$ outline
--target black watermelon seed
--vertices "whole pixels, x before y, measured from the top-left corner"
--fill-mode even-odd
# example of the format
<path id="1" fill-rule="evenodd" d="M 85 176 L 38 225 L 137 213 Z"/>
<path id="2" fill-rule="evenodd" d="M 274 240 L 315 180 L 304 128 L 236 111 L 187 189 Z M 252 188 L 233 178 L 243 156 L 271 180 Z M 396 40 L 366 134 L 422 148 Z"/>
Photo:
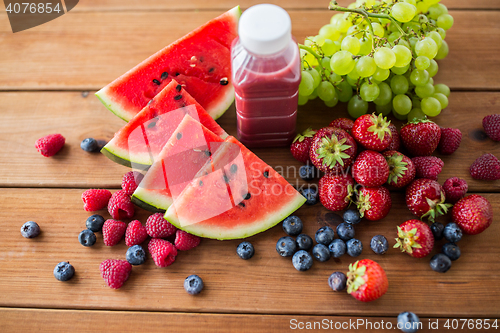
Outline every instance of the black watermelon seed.
<path id="1" fill-rule="evenodd" d="M 179 93 L 181 91 L 182 87 L 179 83 L 176 87 L 176 89 Z"/>
<path id="2" fill-rule="evenodd" d="M 164 80 L 168 78 L 168 73 L 167 72 L 163 72 L 161 75 L 161 80 Z"/>
<path id="3" fill-rule="evenodd" d="M 156 126 L 156 122 L 152 122 L 147 125 L 148 128 L 152 128 Z"/>
<path id="4" fill-rule="evenodd" d="M 175 97 L 174 95 L 174 100 L 180 100 L 182 97 L 182 95 L 176 95 Z"/>
<path id="5" fill-rule="evenodd" d="M 234 174 L 235 173 L 237 172 L 237 166 L 236 164 L 232 164 L 230 168 L 230 172 Z"/>
<path id="6" fill-rule="evenodd" d="M 244 208 L 246 206 L 245 203 L 241 202 L 238 204 L 238 205 Z"/>
<path id="7" fill-rule="evenodd" d="M 269 176 L 269 172 L 267 171 L 266 170 L 263 174 L 265 178 L 268 178 Z"/>
<path id="8" fill-rule="evenodd" d="M 228 80 L 225 76 L 224 78 L 220 79 L 220 84 L 225 86 L 226 85 L 230 82 Z"/>
<path id="9" fill-rule="evenodd" d="M 176 71 L 175 76 L 179 76 L 181 74 L 177 72 Z"/>
<path id="10" fill-rule="evenodd" d="M 229 183 L 229 179 L 224 173 L 224 176 L 223 177 L 225 182 L 228 183 Z"/>
<path id="11" fill-rule="evenodd" d="M 213 68 L 210 68 L 208 72 L 211 73 L 216 69 L 212 67 Z"/>
<path id="12" fill-rule="evenodd" d="M 202 62 L 204 61 L 204 57 L 200 57 L 199 61 Z"/>
<path id="13" fill-rule="evenodd" d="M 153 79 L 153 83 L 158 84 L 156 85 L 161 85 L 161 82 L 159 80 L 155 79 Z"/>
<path id="14" fill-rule="evenodd" d="M 199 181 L 199 186 L 203 186 L 203 181 Z"/>
<path id="15" fill-rule="evenodd" d="M 204 151 L 207 156 L 209 157 L 213 154 L 208 150 L 206 150 Z"/>
<path id="16" fill-rule="evenodd" d="M 177 133 L 176 137 L 179 141 L 182 137 L 182 133 L 180 131 L 179 133 Z"/>
<path id="17" fill-rule="evenodd" d="M 244 200 L 249 200 L 251 198 L 251 194 L 249 193 L 248 192 L 244 198 Z"/>

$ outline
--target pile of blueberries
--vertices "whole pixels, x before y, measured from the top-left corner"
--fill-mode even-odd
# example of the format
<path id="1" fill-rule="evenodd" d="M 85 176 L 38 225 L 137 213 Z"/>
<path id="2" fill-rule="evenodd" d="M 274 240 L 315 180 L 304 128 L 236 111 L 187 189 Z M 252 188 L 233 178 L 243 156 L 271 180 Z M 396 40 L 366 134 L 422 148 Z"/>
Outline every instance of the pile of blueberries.
<path id="1" fill-rule="evenodd" d="M 445 226 L 441 223 L 435 221 L 430 227 L 436 241 L 445 238 L 448 242 L 443 245 L 441 249 L 441 253 L 435 254 L 430 261 L 430 266 L 434 271 L 444 273 L 450 269 L 453 261 L 457 260 L 461 255 L 461 251 L 457 244 L 462 238 L 462 232 L 457 223 L 451 222 Z"/>

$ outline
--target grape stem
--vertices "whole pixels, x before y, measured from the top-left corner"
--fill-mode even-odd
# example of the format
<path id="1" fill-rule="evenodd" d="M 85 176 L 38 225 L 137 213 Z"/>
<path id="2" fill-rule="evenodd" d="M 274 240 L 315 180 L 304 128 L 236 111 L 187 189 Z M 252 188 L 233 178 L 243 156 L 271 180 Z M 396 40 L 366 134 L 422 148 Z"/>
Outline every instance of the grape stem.
<path id="1" fill-rule="evenodd" d="M 315 52 L 311 47 L 302 44 L 298 44 L 299 48 L 304 50 L 308 52 L 314 56 L 318 61 L 319 66 L 318 67 L 320 76 L 323 77 L 323 69 L 321 65 L 321 63 L 322 57 Z"/>

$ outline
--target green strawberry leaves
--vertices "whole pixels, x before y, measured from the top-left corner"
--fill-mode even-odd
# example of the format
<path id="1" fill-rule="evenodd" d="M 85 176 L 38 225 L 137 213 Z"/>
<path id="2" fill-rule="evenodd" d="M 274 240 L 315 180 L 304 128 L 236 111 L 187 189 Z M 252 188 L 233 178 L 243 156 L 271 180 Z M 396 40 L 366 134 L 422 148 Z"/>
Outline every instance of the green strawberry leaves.
<path id="1" fill-rule="evenodd" d="M 337 163 L 342 167 L 344 166 L 344 159 L 349 159 L 351 156 L 344 152 L 345 151 L 351 148 L 351 146 L 344 143 L 348 140 L 344 138 L 339 141 L 336 135 L 334 134 L 329 138 L 324 136 L 321 140 L 321 145 L 317 150 L 318 158 L 322 160 L 322 164 L 330 168 L 334 168 Z"/>

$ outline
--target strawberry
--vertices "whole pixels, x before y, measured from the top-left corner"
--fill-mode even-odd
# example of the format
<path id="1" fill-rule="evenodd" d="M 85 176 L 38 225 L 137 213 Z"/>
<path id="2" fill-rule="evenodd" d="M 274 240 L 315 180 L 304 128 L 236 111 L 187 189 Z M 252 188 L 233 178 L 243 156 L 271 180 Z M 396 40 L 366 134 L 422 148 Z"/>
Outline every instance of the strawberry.
<path id="1" fill-rule="evenodd" d="M 413 257 L 420 258 L 427 256 L 432 251 L 434 244 L 434 237 L 430 227 L 425 223 L 419 220 L 412 219 L 403 223 L 397 227 L 398 235 L 394 248 L 401 248 L 401 251 L 407 253 Z"/>
<path id="2" fill-rule="evenodd" d="M 384 269 L 377 263 L 369 259 L 363 259 L 349 265 L 349 271 L 347 274 L 347 292 L 358 300 L 365 302 L 374 301 L 386 293 L 388 289 L 388 280 Z"/>
<path id="3" fill-rule="evenodd" d="M 441 130 L 439 126 L 433 122 L 427 119 L 421 120 L 416 119 L 403 126 L 400 133 L 402 143 L 412 156 L 427 156 L 432 154 L 438 146 L 441 136 Z"/>
<path id="4" fill-rule="evenodd" d="M 389 172 L 389 166 L 384 156 L 378 152 L 370 150 L 365 150 L 358 155 L 353 165 L 352 174 L 357 183 L 369 187 L 374 187 L 382 185 L 388 180 Z"/>
<path id="5" fill-rule="evenodd" d="M 433 156 L 419 156 L 411 159 L 414 164 L 416 169 L 416 178 L 426 178 L 434 180 L 438 180 L 438 175 L 442 170 L 444 163 L 440 158 Z"/>
<path id="6" fill-rule="evenodd" d="M 316 131 L 308 127 L 302 134 L 298 134 L 295 138 L 290 148 L 292 154 L 294 158 L 303 163 L 307 163 L 309 160 L 309 153 L 313 137 Z"/>
<path id="7" fill-rule="evenodd" d="M 406 202 L 407 206 L 412 213 L 420 218 L 426 217 L 433 223 L 438 216 L 446 214 L 448 210 L 452 205 L 450 204 L 445 204 L 445 194 L 443 189 L 437 181 L 425 178 L 421 178 L 413 181 L 406 189 Z"/>
<path id="8" fill-rule="evenodd" d="M 141 173 L 133 171 L 129 171 L 123 176 L 122 181 L 121 187 L 125 192 L 129 196 L 133 194 L 137 188 L 139 183 L 140 183 L 144 176 Z"/>
<path id="9" fill-rule="evenodd" d="M 60 134 L 51 134 L 38 139 L 35 144 L 35 148 L 45 157 L 50 157 L 54 155 L 61 150 L 65 143 L 65 138 Z"/>
<path id="10" fill-rule="evenodd" d="M 173 244 L 166 240 L 153 238 L 150 241 L 148 245 L 148 250 L 152 256 L 153 260 L 158 267 L 165 267 L 170 266 L 174 262 L 177 255 L 177 250 Z"/>
<path id="11" fill-rule="evenodd" d="M 385 217 L 389 212 L 392 205 L 392 202 L 389 191 L 383 186 L 373 187 L 374 188 L 363 187 L 358 191 L 358 195 L 356 203 L 361 216 L 362 217 L 366 217 L 366 219 L 373 221 L 379 220 Z"/>
<path id="12" fill-rule="evenodd" d="M 185 251 L 192 249 L 199 245 L 201 240 L 198 236 L 190 234 L 182 230 L 178 230 L 176 231 L 175 246 L 178 250 Z"/>
<path id="13" fill-rule="evenodd" d="M 357 153 L 357 146 L 353 138 L 345 131 L 341 129 L 332 127 L 326 127 L 317 131 L 312 140 L 310 151 L 310 160 L 317 169 L 326 173 L 334 173 L 338 174 L 340 171 L 345 170 L 351 165 Z"/>
<path id="14" fill-rule="evenodd" d="M 398 131 L 396 127 L 392 122 L 391 124 L 390 122 L 389 127 L 391 134 L 391 140 L 386 150 L 392 150 L 399 151 L 401 144 L 400 136 Z"/>
<path id="15" fill-rule="evenodd" d="M 340 211 L 344 209 L 348 206 L 353 191 L 354 181 L 350 174 L 341 175 L 325 174 L 319 181 L 319 197 L 320 201 L 324 207 L 332 211 Z"/>
<path id="16" fill-rule="evenodd" d="M 493 218 L 492 206 L 488 200 L 482 196 L 474 194 L 459 200 L 454 206 L 452 210 L 452 218 L 453 222 L 457 223 L 464 233 L 469 235 L 473 235 L 481 233 L 491 225 Z"/>
<path id="17" fill-rule="evenodd" d="M 109 200 L 108 205 L 108 211 L 113 219 L 131 218 L 135 213 L 135 207 L 131 201 L 130 196 L 126 194 L 125 190 L 120 190 L 113 193 L 113 194 Z"/>
<path id="18" fill-rule="evenodd" d="M 443 189 L 445 193 L 446 201 L 454 204 L 459 200 L 464 197 L 468 189 L 468 185 L 466 181 L 457 177 L 453 177 L 446 180 L 443 185 Z"/>
<path id="19" fill-rule="evenodd" d="M 361 144 L 364 148 L 381 152 L 387 148 L 391 141 L 391 131 L 389 127 L 390 122 L 380 114 L 378 116 L 374 114 L 365 114 L 355 120 L 352 130 L 352 134 L 355 140 Z"/>
<path id="20" fill-rule="evenodd" d="M 488 153 L 481 156 L 474 161 L 469 170 L 472 178 L 480 180 L 496 180 L 500 179 L 500 161 L 492 154 Z"/>
<path id="21" fill-rule="evenodd" d="M 165 238 L 175 234 L 177 228 L 169 222 L 165 220 L 163 214 L 159 213 L 156 213 L 149 216 L 146 222 L 146 227 L 148 235 L 154 238 Z"/>
<path id="22" fill-rule="evenodd" d="M 389 174 L 387 184 L 396 188 L 402 188 L 409 184 L 415 177 L 416 172 L 415 167 L 411 159 L 403 154 L 397 151 L 393 150 L 389 150 L 382 153 L 386 160 L 388 164 L 389 168 Z"/>
<path id="23" fill-rule="evenodd" d="M 102 277 L 105 281 L 108 286 L 113 289 L 119 289 L 129 277 L 132 267 L 128 261 L 124 260 L 109 259 L 102 262 L 99 267 Z"/>
<path id="24" fill-rule="evenodd" d="M 500 141 L 500 114 L 492 114 L 494 115 L 489 115 L 483 118 L 482 123 L 485 131 L 488 137 L 495 141 Z"/>
<path id="25" fill-rule="evenodd" d="M 117 221 L 112 219 L 109 219 L 104 222 L 102 230 L 103 238 L 105 246 L 114 246 L 118 244 L 123 237 L 126 231 L 127 227 L 126 223 L 121 221 Z"/>
<path id="26" fill-rule="evenodd" d="M 111 191 L 104 189 L 90 189 L 83 192 L 81 197 L 84 204 L 84 211 L 97 211 L 106 207 L 112 195 Z"/>
<path id="27" fill-rule="evenodd" d="M 344 130 L 349 133 L 351 133 L 354 123 L 354 121 L 350 119 L 346 118 L 340 118 L 333 120 L 329 125 L 329 127 L 336 127 Z"/>
<path id="28" fill-rule="evenodd" d="M 438 145 L 438 149 L 441 154 L 445 155 L 449 155 L 456 151 L 460 145 L 462 137 L 462 133 L 459 129 L 449 128 L 441 128 L 441 137 Z"/>
<path id="29" fill-rule="evenodd" d="M 129 223 L 126 229 L 125 238 L 125 244 L 129 247 L 140 244 L 146 239 L 148 235 L 147 234 L 146 227 L 143 226 L 140 221 L 136 220 L 134 220 Z"/>

